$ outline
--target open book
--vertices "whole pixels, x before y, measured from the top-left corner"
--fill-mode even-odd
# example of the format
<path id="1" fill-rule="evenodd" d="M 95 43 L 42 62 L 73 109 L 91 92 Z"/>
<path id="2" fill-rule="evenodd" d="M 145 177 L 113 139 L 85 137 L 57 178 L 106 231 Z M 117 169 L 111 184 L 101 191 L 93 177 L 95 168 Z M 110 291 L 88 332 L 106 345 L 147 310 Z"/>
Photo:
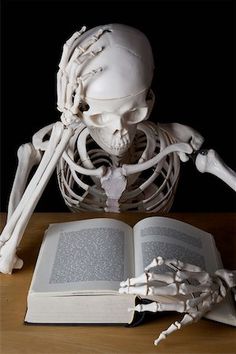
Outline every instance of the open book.
<path id="1" fill-rule="evenodd" d="M 223 266 L 212 235 L 186 223 L 169 218 L 156 216 L 146 218 L 140 221 L 132 228 L 124 222 L 107 218 L 100 218 L 64 223 L 50 224 L 45 234 L 36 265 L 27 299 L 26 323 L 62 323 L 66 324 L 87 323 L 131 323 L 135 314 L 127 309 L 133 307 L 137 299 L 135 295 L 123 295 L 118 292 L 121 281 L 142 274 L 145 268 L 155 257 L 160 256 L 167 259 L 174 258 L 197 265 L 211 273 Z M 204 317 L 236 326 L 236 311 L 232 300 L 229 295 L 222 303 L 218 305 Z"/>

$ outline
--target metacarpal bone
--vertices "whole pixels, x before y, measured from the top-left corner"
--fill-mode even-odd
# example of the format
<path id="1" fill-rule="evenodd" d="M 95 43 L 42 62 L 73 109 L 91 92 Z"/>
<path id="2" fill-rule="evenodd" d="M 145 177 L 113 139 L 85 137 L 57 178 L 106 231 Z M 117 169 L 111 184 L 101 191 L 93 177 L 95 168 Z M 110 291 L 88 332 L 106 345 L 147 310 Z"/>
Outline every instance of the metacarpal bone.
<path id="1" fill-rule="evenodd" d="M 147 283 L 148 277 L 147 273 L 143 273 L 139 276 L 134 278 L 129 278 L 125 281 L 122 281 L 120 284 L 121 287 L 123 287 L 139 284 L 143 283 Z"/>
<path id="2" fill-rule="evenodd" d="M 142 285 L 144 286 L 135 286 L 137 287 L 131 286 L 123 287 L 119 288 L 119 293 L 122 294 L 128 294 L 145 295 L 149 295 L 149 292 L 150 288 L 146 285 Z"/>
<path id="3" fill-rule="evenodd" d="M 175 277 L 174 273 L 168 272 L 170 273 L 157 273 L 149 272 L 145 272 L 140 275 L 140 276 L 133 278 L 129 278 L 125 281 L 121 282 L 120 285 L 122 287 L 126 286 L 135 285 L 143 283 L 147 284 L 154 281 L 164 282 L 168 284 L 172 283 L 174 281 Z"/>
<path id="4" fill-rule="evenodd" d="M 199 271 L 177 270 L 175 276 L 175 281 L 181 282 L 182 281 L 188 279 L 195 279 L 199 281 L 199 282 L 203 282 L 206 283 L 211 281 L 210 275 L 207 272 L 203 271 Z"/>
<path id="5" fill-rule="evenodd" d="M 199 267 L 198 266 L 187 263 L 184 263 L 179 260 L 175 259 L 164 259 L 163 257 L 159 256 L 155 258 L 154 258 L 151 263 L 147 266 L 145 267 L 145 271 L 149 271 L 152 267 L 153 268 L 163 265 L 163 264 L 167 266 L 175 271 L 182 271 L 193 272 L 193 276 L 195 272 L 202 272 L 202 269 Z"/>
<path id="6" fill-rule="evenodd" d="M 148 286 L 147 284 L 140 286 L 133 286 L 121 287 L 119 290 L 120 293 L 128 294 L 147 295 L 169 295 L 173 296 L 179 294 L 179 292 L 177 284 L 173 283 L 170 284 L 166 286 L 161 286 L 157 287 L 153 286 Z"/>
<path id="7" fill-rule="evenodd" d="M 133 311 L 142 312 L 146 312 L 144 311 L 153 312 L 157 312 L 168 311 L 173 312 L 171 311 L 176 311 L 180 313 L 184 312 L 186 310 L 186 306 L 184 301 L 173 302 L 167 303 L 155 301 L 152 302 L 148 304 L 139 304 L 137 305 L 133 308 L 129 308 L 128 311 L 135 310 Z"/>

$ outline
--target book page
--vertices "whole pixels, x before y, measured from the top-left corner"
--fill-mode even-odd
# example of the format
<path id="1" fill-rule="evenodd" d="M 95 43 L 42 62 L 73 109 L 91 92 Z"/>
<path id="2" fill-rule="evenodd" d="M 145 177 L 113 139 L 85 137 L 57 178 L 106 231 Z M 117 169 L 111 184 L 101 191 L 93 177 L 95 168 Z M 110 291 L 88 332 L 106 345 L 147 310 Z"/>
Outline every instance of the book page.
<path id="1" fill-rule="evenodd" d="M 216 247 L 214 239 L 212 235 L 204 231 L 189 224 L 169 218 L 159 217 L 149 217 L 137 223 L 134 228 L 135 277 L 142 274 L 145 268 L 155 257 L 160 256 L 167 259 L 175 258 L 184 262 L 200 266 L 204 270 L 212 274 L 218 269 L 223 268 L 220 255 Z M 214 306 L 212 310 L 204 315 L 205 318 L 236 326 L 236 311 L 230 292 L 221 303 Z M 172 271 L 166 266 L 160 266 L 154 271 L 165 272 Z"/>
<path id="2" fill-rule="evenodd" d="M 169 218 L 159 217 L 149 217 L 137 223 L 134 228 L 135 267 L 135 272 L 136 276 L 140 275 L 144 270 L 144 269 L 155 257 L 160 256 L 167 259 L 174 258 L 178 259 L 184 262 L 197 265 L 211 273 L 219 268 L 219 260 L 213 237 L 208 233 L 189 224 Z M 167 267 L 161 266 L 159 270 L 162 272 L 171 270 Z"/>
<path id="3" fill-rule="evenodd" d="M 134 274 L 133 249 L 133 245 L 132 228 L 123 222 L 106 218 L 100 218 L 73 222 L 53 224 L 50 225 L 45 235 L 38 259 L 33 279 L 31 292 L 59 292 L 73 294 L 85 293 L 89 294 L 94 292 L 104 294 L 118 289 L 120 281 Z"/>

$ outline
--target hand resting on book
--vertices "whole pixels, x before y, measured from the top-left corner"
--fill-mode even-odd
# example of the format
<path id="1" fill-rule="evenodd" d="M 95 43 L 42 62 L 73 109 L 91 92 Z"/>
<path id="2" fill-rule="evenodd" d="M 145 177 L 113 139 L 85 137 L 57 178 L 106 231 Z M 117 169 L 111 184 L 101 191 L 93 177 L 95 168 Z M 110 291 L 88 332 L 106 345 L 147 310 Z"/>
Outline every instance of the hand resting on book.
<path id="1" fill-rule="evenodd" d="M 145 272 L 136 278 L 129 278 L 125 281 L 121 282 L 119 292 L 122 294 L 134 294 L 151 296 L 155 301 L 155 295 L 171 296 L 173 301 L 169 302 L 164 302 L 154 301 L 148 304 L 140 304 L 129 310 L 130 311 L 134 310 L 140 312 L 148 311 L 152 312 L 167 311 L 176 311 L 180 313 L 185 313 L 181 321 L 177 321 L 164 330 L 154 342 L 155 346 L 170 334 L 184 326 L 197 321 L 216 304 L 222 301 L 225 297 L 228 289 L 236 288 L 236 271 L 230 271 L 223 269 L 217 270 L 212 276 L 208 273 L 204 271 L 199 267 L 191 264 L 181 262 L 180 260 L 172 259 L 165 260 L 161 257 L 157 257 L 145 268 Z M 157 268 L 161 266 L 167 266 L 172 272 L 158 273 L 149 270 Z"/>

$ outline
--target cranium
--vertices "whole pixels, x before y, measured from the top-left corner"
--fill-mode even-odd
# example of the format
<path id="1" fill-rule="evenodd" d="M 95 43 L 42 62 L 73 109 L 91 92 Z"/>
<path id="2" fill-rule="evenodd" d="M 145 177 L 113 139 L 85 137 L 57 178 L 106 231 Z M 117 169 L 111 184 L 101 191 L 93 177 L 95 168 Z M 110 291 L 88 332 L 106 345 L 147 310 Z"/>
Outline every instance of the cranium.
<path id="1" fill-rule="evenodd" d="M 80 87 L 80 92 L 77 107 L 73 107 L 74 111 L 82 120 L 88 128 L 91 136 L 101 148 L 112 155 L 121 156 L 128 150 L 135 136 L 137 124 L 142 121 L 148 118 L 154 101 L 154 96 L 150 90 L 154 67 L 151 47 L 145 35 L 136 29 L 125 25 L 116 24 L 102 26 L 96 27 L 82 34 L 72 46 L 71 55 L 72 58 L 76 50 L 83 51 L 87 50 L 88 43 L 94 43 L 89 45 L 89 57 L 87 52 L 87 60 L 82 60 L 83 56 L 71 65 L 69 70 L 68 76 L 73 78 L 72 82 L 69 81 L 69 85 L 74 85 L 74 91 L 71 91 L 72 96 L 78 96 L 78 80 Z"/>

